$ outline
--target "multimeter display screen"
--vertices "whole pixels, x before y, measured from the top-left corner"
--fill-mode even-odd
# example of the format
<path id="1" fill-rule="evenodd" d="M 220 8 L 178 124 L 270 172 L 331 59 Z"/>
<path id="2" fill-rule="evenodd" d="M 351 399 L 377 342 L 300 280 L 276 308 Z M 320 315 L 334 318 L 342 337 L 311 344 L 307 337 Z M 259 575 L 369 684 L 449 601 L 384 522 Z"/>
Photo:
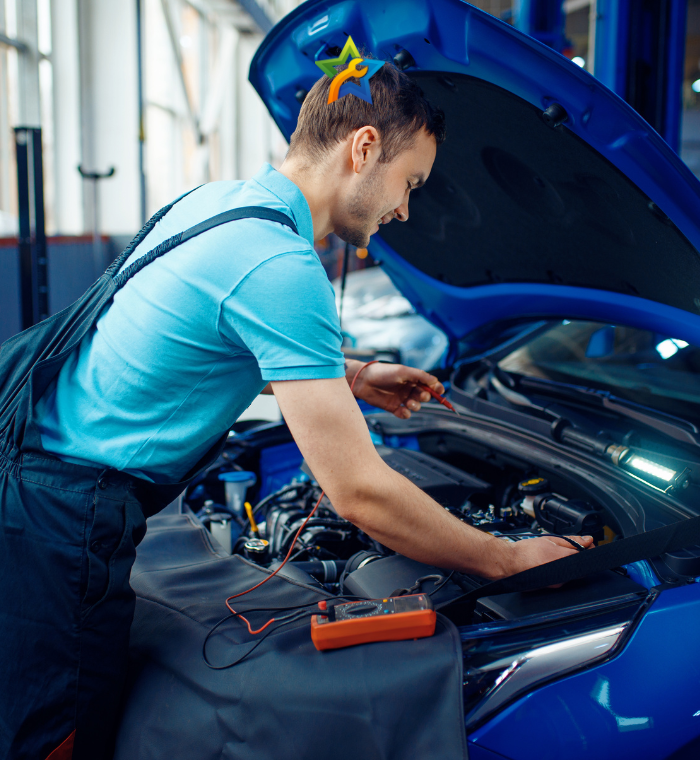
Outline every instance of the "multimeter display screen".
<path id="1" fill-rule="evenodd" d="M 424 594 L 401 597 L 394 597 L 386 599 L 335 605 L 335 616 L 336 621 L 364 618 L 432 609 L 431 600 Z M 322 617 L 319 623 L 323 624 L 324 621 Z"/>
<path id="2" fill-rule="evenodd" d="M 432 605 L 428 606 L 426 597 L 423 595 L 412 595 L 410 596 L 393 598 L 394 606 L 394 612 L 399 613 L 432 608 Z"/>

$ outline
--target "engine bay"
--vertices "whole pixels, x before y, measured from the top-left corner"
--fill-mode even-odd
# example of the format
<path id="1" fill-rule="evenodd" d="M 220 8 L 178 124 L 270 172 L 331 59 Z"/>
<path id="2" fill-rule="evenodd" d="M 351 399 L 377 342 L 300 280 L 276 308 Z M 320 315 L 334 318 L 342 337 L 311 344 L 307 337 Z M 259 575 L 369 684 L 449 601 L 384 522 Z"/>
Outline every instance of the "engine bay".
<path id="1" fill-rule="evenodd" d="M 377 451 L 386 464 L 429 495 L 458 520 L 507 541 L 526 540 L 547 535 L 592 535 L 597 545 L 612 540 L 622 532 L 614 515 L 584 488 L 556 469 L 538 468 L 510 456 L 482 451 L 456 434 L 428 432 L 419 436 L 386 436 L 376 442 Z M 289 553 L 295 537 L 323 492 L 288 435 L 280 434 L 280 425 L 263 432 L 233 437 L 223 460 L 185 494 L 186 506 L 217 536 L 230 527 L 230 538 L 221 545 L 226 553 L 237 554 L 266 569 L 277 570 Z M 288 560 L 278 572 L 292 581 L 321 587 L 334 594 L 370 599 L 414 593 L 427 593 L 451 615 L 450 602 L 487 582 L 482 578 L 432 567 L 394 553 L 338 515 L 326 496 L 299 536 Z M 460 626 L 501 621 L 638 600 L 648 591 L 623 569 L 596 574 L 568 584 L 565 590 L 552 589 L 482 598 L 468 614 L 456 607 L 451 619 Z M 259 486 L 248 490 L 249 505 L 227 501 L 224 485 L 228 472 L 242 475 L 244 467 Z"/>

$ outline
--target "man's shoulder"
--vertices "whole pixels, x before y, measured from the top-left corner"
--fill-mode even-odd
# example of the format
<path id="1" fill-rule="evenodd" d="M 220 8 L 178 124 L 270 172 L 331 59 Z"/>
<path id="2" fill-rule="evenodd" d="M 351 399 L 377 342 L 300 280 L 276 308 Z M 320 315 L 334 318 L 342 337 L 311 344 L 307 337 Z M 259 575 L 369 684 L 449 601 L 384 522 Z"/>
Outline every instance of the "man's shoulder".
<path id="1" fill-rule="evenodd" d="M 253 270 L 286 254 L 293 253 L 306 255 L 320 264 L 311 243 L 309 229 L 304 236 L 292 208 L 280 198 L 254 181 L 245 182 L 224 180 L 207 183 L 185 196 L 174 205 L 132 255 L 126 265 L 165 240 L 198 226 L 210 219 L 230 210 L 245 207 L 260 207 L 281 212 L 297 226 L 297 233 L 283 223 L 252 217 L 217 225 L 185 241 L 180 255 L 170 256 L 164 265 L 174 267 L 187 279 L 193 266 L 203 274 L 210 271 L 213 277 L 221 277 L 228 282 L 238 282 Z M 276 262 L 279 268 L 295 268 L 294 262 L 280 260 Z"/>
<path id="2" fill-rule="evenodd" d="M 305 251 L 313 252 L 313 248 L 302 234 L 293 209 L 286 203 L 254 182 L 228 181 L 215 181 L 202 186 L 192 193 L 191 203 L 185 205 L 187 198 L 183 200 L 182 221 L 192 222 L 191 226 L 230 210 L 249 207 L 273 210 L 284 214 L 296 228 L 296 232 L 286 224 L 257 217 L 253 211 L 249 218 L 242 220 L 241 229 L 253 229 L 260 243 L 271 247 L 270 254 L 275 255 L 286 250 Z"/>

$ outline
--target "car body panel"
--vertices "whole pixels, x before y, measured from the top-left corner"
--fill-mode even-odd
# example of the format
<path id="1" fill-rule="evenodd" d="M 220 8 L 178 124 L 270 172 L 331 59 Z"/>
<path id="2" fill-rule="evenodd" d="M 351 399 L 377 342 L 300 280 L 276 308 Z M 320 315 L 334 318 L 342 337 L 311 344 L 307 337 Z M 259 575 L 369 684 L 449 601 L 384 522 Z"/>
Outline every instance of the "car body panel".
<path id="1" fill-rule="evenodd" d="M 405 261 L 386 256 L 382 259 L 384 268 L 401 292 L 414 304 L 415 308 L 452 338 L 461 337 L 483 325 L 517 317 L 533 319 L 547 318 L 586 319 L 613 324 L 622 324 L 680 338 L 696 345 L 700 345 L 700 321 L 684 310 L 634 296 L 592 289 L 541 283 L 504 283 L 466 288 L 460 288 L 441 283 L 439 288 L 434 288 L 426 275 Z M 380 259 L 383 249 L 379 241 L 377 245 Z"/>
<path id="2" fill-rule="evenodd" d="M 470 745 L 482 747 L 513 760 L 582 760 L 594 752 L 598 760 L 616 760 L 623 757 L 648 758 L 694 758 L 700 756 L 700 660 L 695 656 L 700 613 L 700 585 L 691 585 L 663 590 L 643 618 L 621 652 L 608 662 L 539 688 L 516 702 L 469 736 Z"/>
<path id="3" fill-rule="evenodd" d="M 566 131 L 629 180 L 662 212 L 659 226 L 670 224 L 696 252 L 700 249 L 700 183 L 663 140 L 633 109 L 589 74 L 564 57 L 495 18 L 459 0 L 413 0 L 410 4 L 391 0 L 334 2 L 311 0 L 284 18 L 263 41 L 251 65 L 250 78 L 287 139 L 294 130 L 300 107 L 295 95 L 310 88 L 319 75 L 314 59 L 327 57 L 328 46 L 342 46 L 348 34 L 378 57 L 390 60 L 400 48 L 408 51 L 417 64 L 406 73 L 444 72 L 464 75 L 499 88 L 541 111 L 556 102 L 565 108 L 569 119 L 556 129 Z M 498 282 L 462 288 L 426 275 L 383 238 L 384 231 L 373 236 L 369 247 L 373 256 L 382 261 L 387 273 L 416 308 L 454 340 L 507 313 L 508 317 L 571 316 L 636 325 L 672 335 L 682 327 L 684 340 L 697 343 L 700 330 L 700 277 L 697 298 L 684 299 L 684 308 L 657 309 L 653 292 L 641 298 L 619 285 L 584 288 L 541 282 L 541 272 L 530 282 Z M 637 262 L 639 267 L 655 269 L 668 276 L 674 260 L 662 250 Z M 671 273 L 680 285 L 694 276 L 677 264 Z M 489 250 L 478 252 L 488 268 Z M 459 257 L 460 239 L 455 239 L 454 257 Z M 450 136 L 448 119 L 448 140 L 459 140 L 459 134 Z M 547 224 L 541 226 L 546 238 Z"/>

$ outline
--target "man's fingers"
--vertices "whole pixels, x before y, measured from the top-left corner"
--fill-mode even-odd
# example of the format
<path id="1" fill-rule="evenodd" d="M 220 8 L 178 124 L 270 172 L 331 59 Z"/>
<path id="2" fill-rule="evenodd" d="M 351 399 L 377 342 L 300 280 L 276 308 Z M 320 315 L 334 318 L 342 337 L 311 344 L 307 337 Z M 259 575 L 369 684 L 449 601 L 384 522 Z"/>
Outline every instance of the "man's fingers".
<path id="1" fill-rule="evenodd" d="M 592 536 L 567 536 L 570 540 L 575 542 L 585 549 L 592 548 L 594 545 Z M 563 548 L 567 548 L 573 551 L 578 551 L 577 547 L 574 546 L 563 538 L 556 536 L 546 535 L 545 538 Z"/>
<path id="2" fill-rule="evenodd" d="M 427 401 L 432 397 L 430 393 L 421 386 L 427 386 L 437 393 L 442 395 L 444 392 L 444 386 L 437 379 L 433 385 L 429 385 L 426 383 L 418 383 L 412 388 L 411 393 L 412 396 L 423 401 Z"/>
<path id="3" fill-rule="evenodd" d="M 411 417 L 411 412 L 405 406 L 401 405 L 392 413 L 396 416 L 401 419 L 407 419 Z"/>
<path id="4" fill-rule="evenodd" d="M 582 545 L 585 548 L 589 549 L 594 547 L 594 541 L 592 536 L 587 535 L 585 536 L 567 536 L 571 539 Z"/>
<path id="5" fill-rule="evenodd" d="M 424 384 L 430 387 L 437 392 L 441 394 L 444 393 L 444 387 L 435 376 L 422 370 L 404 366 L 404 373 L 405 379 L 409 382 Z"/>
<path id="6" fill-rule="evenodd" d="M 420 403 L 427 403 L 432 398 L 430 394 L 426 391 L 421 389 L 417 386 L 414 386 L 411 390 L 409 398 Z"/>

